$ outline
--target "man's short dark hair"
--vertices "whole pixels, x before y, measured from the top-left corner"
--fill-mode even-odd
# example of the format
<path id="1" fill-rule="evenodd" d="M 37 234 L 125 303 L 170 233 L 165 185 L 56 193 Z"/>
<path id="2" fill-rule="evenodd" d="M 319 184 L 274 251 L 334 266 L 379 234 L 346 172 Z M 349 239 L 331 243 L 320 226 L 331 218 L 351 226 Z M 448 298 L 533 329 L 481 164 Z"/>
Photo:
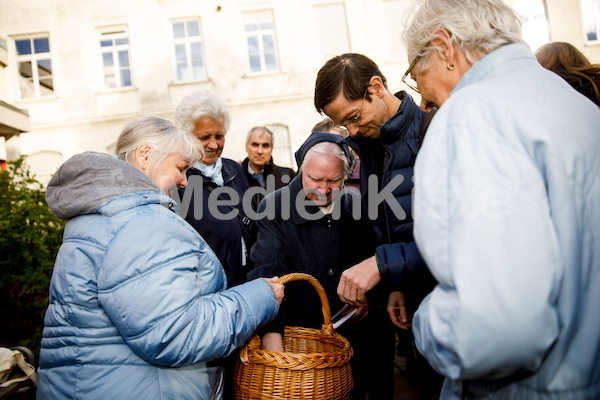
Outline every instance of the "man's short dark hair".
<path id="1" fill-rule="evenodd" d="M 315 87 L 314 104 L 317 111 L 322 115 L 325 107 L 337 98 L 341 92 L 347 100 L 352 101 L 362 99 L 372 77 L 378 75 L 381 79 L 385 88 L 387 88 L 387 82 L 376 63 L 369 58 L 361 54 L 353 53 L 347 53 L 332 58 L 326 62 L 318 72 Z M 365 98 L 370 102 L 370 95 Z"/>

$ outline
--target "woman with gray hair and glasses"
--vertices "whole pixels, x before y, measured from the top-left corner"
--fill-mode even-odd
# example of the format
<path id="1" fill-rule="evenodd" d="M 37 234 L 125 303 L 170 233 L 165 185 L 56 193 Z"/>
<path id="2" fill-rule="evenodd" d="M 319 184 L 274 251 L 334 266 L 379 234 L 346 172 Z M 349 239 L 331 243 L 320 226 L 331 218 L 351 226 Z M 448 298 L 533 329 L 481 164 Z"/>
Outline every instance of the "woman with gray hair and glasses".
<path id="1" fill-rule="evenodd" d="M 600 327 L 597 314 L 600 294 L 600 161 L 596 152 L 600 145 L 600 112 L 594 104 L 576 92 L 561 77 L 543 68 L 521 38 L 521 24 L 517 13 L 500 0 L 425 0 L 416 2 L 408 12 L 404 36 L 411 65 L 408 72 L 422 95 L 421 108 L 439 107 L 426 135 L 415 166 L 414 232 L 417 244 L 438 285 L 422 302 L 412 321 L 417 348 L 446 379 L 441 398 L 564 399 L 600 399 Z"/>
<path id="2" fill-rule="evenodd" d="M 202 156 L 202 148 L 194 137 L 161 118 L 147 117 L 132 122 L 125 127 L 117 142 L 116 157 L 105 154 L 89 152 L 73 156 L 61 166 L 49 183 L 46 199 L 50 208 L 57 216 L 67 219 L 63 243 L 57 256 L 49 291 L 49 305 L 45 318 L 38 376 L 37 399 L 220 399 L 223 391 L 223 370 L 206 362 L 230 354 L 260 326 L 274 319 L 283 296 L 283 287 L 273 279 L 252 281 L 227 291 L 224 271 L 216 256 L 197 232 L 179 216 L 177 204 L 168 196 L 174 188 L 186 186 L 186 170 Z"/>
<path id="3" fill-rule="evenodd" d="M 257 228 L 251 216 L 257 206 L 250 196 L 244 197 L 249 188 L 249 184 L 242 166 L 234 160 L 222 157 L 225 144 L 225 137 L 230 125 L 229 108 L 223 99 L 215 93 L 204 90 L 192 92 L 183 98 L 174 113 L 175 122 L 187 132 L 196 137 L 204 150 L 204 156 L 187 170 L 189 185 L 179 191 L 180 198 L 188 207 L 183 213 L 185 219 L 206 241 L 218 257 L 225 270 L 228 288 L 245 282 L 245 275 L 251 268 L 249 252 L 256 239 Z M 232 400 L 234 396 L 233 389 L 232 376 L 235 354 L 226 359 L 217 361 L 226 368 L 226 385 L 225 400 Z"/>
<path id="4" fill-rule="evenodd" d="M 183 98 L 175 111 L 174 118 L 176 123 L 199 140 L 204 150 L 204 156 L 189 168 L 187 173 L 190 183 L 187 188 L 180 190 L 181 199 L 190 198 L 185 218 L 201 235 L 217 255 L 226 271 L 229 287 L 245 282 L 245 274 L 250 268 L 248 254 L 256 239 L 256 228 L 253 221 L 246 216 L 252 213 L 258 204 L 252 203 L 250 196 L 244 204 L 244 195 L 249 188 L 244 170 L 238 162 L 221 156 L 225 145 L 225 137 L 230 125 L 229 108 L 222 98 L 215 93 L 203 90 L 193 92 Z M 231 218 L 233 212 L 238 215 Z M 197 209 L 203 211 L 198 214 Z"/>

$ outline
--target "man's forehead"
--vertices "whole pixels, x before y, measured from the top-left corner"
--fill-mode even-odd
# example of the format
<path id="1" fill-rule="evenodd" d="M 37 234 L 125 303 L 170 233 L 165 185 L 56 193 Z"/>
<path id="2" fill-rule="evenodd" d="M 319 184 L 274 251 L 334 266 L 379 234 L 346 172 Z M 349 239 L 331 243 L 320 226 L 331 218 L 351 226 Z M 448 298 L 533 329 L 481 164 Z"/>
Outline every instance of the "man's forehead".
<path id="1" fill-rule="evenodd" d="M 343 175 L 344 166 L 344 162 L 339 158 L 334 155 L 330 154 L 315 154 L 304 161 L 304 168 L 306 172 L 313 176 L 318 175 L 323 175 L 327 173 L 336 173 L 338 169 Z"/>
<path id="2" fill-rule="evenodd" d="M 249 142 L 252 143 L 256 143 L 260 144 L 265 143 L 271 143 L 271 137 L 268 133 L 263 131 L 256 130 L 251 134 Z"/>

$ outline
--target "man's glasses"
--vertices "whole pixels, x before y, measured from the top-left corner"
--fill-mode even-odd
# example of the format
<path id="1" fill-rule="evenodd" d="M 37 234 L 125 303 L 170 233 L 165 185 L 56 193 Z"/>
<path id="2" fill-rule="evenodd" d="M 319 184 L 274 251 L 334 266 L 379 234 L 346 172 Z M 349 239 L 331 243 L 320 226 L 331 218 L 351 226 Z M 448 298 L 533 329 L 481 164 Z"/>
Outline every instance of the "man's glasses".
<path id="1" fill-rule="evenodd" d="M 365 99 L 368 92 L 368 88 L 372 85 L 368 85 L 365 91 L 361 105 L 360 109 L 356 115 L 352 117 L 347 119 L 341 123 L 339 124 L 335 124 L 335 127 L 340 128 L 340 127 L 348 129 L 346 128 L 350 126 L 354 127 L 358 126 L 361 120 L 362 113 Z"/>
<path id="2" fill-rule="evenodd" d="M 401 79 L 401 81 L 405 84 L 410 88 L 420 94 L 420 90 L 418 89 L 417 82 L 412 78 L 411 73 L 418 61 L 420 60 L 421 56 L 417 55 L 408 68 Z"/>

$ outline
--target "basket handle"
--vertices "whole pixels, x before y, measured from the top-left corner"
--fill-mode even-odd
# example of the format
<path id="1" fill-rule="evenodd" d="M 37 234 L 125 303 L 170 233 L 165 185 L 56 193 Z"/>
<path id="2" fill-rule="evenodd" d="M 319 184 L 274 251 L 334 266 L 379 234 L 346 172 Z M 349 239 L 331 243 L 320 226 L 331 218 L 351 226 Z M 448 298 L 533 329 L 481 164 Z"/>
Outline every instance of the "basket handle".
<path id="1" fill-rule="evenodd" d="M 304 280 L 311 284 L 317 292 L 320 298 L 321 303 L 322 307 L 322 311 L 324 318 L 324 324 L 322 328 L 323 332 L 333 332 L 331 320 L 331 315 L 329 303 L 324 289 L 320 283 L 312 276 L 308 274 L 302 273 L 291 273 L 282 276 L 278 278 L 278 283 L 283 284 L 293 281 Z"/>

